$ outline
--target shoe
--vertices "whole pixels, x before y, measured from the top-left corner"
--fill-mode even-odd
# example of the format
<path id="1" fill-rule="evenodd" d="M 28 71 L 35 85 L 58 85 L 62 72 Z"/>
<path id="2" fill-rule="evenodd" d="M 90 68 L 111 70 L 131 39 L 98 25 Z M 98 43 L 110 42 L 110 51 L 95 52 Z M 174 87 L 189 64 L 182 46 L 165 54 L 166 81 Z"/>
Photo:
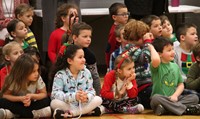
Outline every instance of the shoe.
<path id="1" fill-rule="evenodd" d="M 105 107 L 101 105 L 97 107 L 93 110 L 91 114 L 94 116 L 99 116 L 105 113 Z"/>
<path id="2" fill-rule="evenodd" d="M 185 114 L 192 115 L 199 115 L 200 113 L 200 105 L 196 104 L 198 105 L 193 105 L 187 106 L 186 111 L 185 109 Z"/>
<path id="3" fill-rule="evenodd" d="M 125 107 L 123 108 L 125 112 L 133 114 L 137 114 L 142 112 L 143 110 L 144 112 L 144 106 L 141 104 L 137 104 L 137 105 L 130 107 Z"/>
<path id="4" fill-rule="evenodd" d="M 65 117 L 60 114 L 62 114 L 66 113 L 62 110 L 58 108 L 54 110 L 53 118 L 56 119 L 63 119 Z"/>
<path id="5" fill-rule="evenodd" d="M 11 111 L 7 109 L 2 109 L 1 107 L 0 112 L 0 119 L 10 119 L 15 117 L 15 116 Z"/>
<path id="6" fill-rule="evenodd" d="M 68 117 L 72 117 L 72 113 L 71 115 L 70 111 L 66 111 L 66 112 L 58 108 L 54 110 L 53 118 L 56 119 L 63 119 Z"/>
<path id="7" fill-rule="evenodd" d="M 4 109 L 0 108 L 0 119 L 5 119 L 6 117 L 6 113 Z"/>
<path id="8" fill-rule="evenodd" d="M 155 114 L 159 116 L 160 116 L 166 113 L 166 111 L 164 107 L 160 104 L 156 107 L 155 112 Z"/>
<path id="9" fill-rule="evenodd" d="M 50 106 L 37 110 L 34 110 L 32 111 L 34 118 L 47 117 L 51 117 L 51 110 Z"/>
<path id="10" fill-rule="evenodd" d="M 9 119 L 16 117 L 15 116 L 10 110 L 6 109 L 5 108 L 6 118 Z"/>

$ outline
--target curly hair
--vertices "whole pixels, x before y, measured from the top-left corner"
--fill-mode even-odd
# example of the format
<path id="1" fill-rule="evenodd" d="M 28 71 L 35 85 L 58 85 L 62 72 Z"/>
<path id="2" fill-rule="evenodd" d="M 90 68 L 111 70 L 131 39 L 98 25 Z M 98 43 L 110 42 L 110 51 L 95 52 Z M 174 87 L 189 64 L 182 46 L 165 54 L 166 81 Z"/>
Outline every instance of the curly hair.
<path id="1" fill-rule="evenodd" d="M 128 41 L 137 41 L 143 37 L 143 35 L 147 33 L 148 31 L 149 33 L 149 26 L 143 22 L 138 20 L 131 19 L 125 26 L 124 31 L 124 35 L 123 33 L 124 39 L 126 39 Z"/>

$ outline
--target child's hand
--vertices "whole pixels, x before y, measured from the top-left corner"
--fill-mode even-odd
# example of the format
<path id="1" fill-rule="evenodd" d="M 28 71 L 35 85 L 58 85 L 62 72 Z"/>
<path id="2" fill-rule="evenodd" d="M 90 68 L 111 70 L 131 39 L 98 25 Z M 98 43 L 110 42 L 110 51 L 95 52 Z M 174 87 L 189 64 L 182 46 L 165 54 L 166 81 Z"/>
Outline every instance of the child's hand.
<path id="1" fill-rule="evenodd" d="M 88 101 L 87 93 L 81 90 L 80 90 L 76 93 L 76 97 L 77 101 L 82 101 L 80 102 L 84 103 Z"/>
<path id="2" fill-rule="evenodd" d="M 23 96 L 23 100 L 22 101 L 25 107 L 26 107 L 30 106 L 31 102 L 31 100 L 30 96 Z"/>
<path id="3" fill-rule="evenodd" d="M 77 13 L 73 12 L 70 12 L 69 18 L 70 22 L 69 26 L 70 24 L 70 28 L 72 28 L 73 24 L 78 22 L 79 18 L 78 19 Z"/>
<path id="4" fill-rule="evenodd" d="M 135 79 L 136 77 L 136 73 L 131 74 L 129 77 L 128 76 L 125 80 L 127 84 L 128 83 Z"/>
<path id="5" fill-rule="evenodd" d="M 154 39 L 153 34 L 151 33 L 147 33 L 143 36 L 144 42 L 145 40 Z"/>
<path id="6" fill-rule="evenodd" d="M 170 98 L 169 99 L 173 102 L 177 102 L 178 101 L 178 97 L 173 95 L 168 97 Z"/>

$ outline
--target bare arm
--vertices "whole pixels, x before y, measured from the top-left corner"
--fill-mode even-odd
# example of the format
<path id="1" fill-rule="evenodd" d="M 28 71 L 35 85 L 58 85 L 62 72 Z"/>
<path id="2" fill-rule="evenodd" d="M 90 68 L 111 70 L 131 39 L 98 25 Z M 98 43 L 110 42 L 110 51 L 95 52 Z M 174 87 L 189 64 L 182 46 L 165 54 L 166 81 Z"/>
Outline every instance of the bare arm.
<path id="1" fill-rule="evenodd" d="M 42 88 L 40 91 L 39 89 L 39 93 L 33 94 L 28 94 L 25 96 L 31 96 L 29 97 L 33 100 L 40 100 L 48 96 L 47 95 L 46 87 Z"/>
<path id="2" fill-rule="evenodd" d="M 15 102 L 22 102 L 25 97 L 23 96 L 16 96 L 12 95 L 10 90 L 8 90 L 3 94 L 3 98 L 4 98 L 10 101 Z"/>
<path id="3" fill-rule="evenodd" d="M 179 84 L 175 92 L 172 96 L 169 97 L 171 101 L 176 102 L 178 101 L 178 97 L 180 96 L 184 89 L 184 84 L 183 83 L 179 83 Z"/>

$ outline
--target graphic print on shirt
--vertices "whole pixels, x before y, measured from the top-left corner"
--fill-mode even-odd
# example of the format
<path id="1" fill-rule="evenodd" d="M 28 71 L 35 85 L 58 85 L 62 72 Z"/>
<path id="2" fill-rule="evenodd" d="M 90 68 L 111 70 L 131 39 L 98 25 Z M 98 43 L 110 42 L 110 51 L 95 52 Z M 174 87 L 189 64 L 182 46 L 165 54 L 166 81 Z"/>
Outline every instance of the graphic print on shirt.
<path id="1" fill-rule="evenodd" d="M 196 61 L 193 54 L 190 55 L 188 54 L 181 53 L 181 63 L 182 61 L 181 66 L 183 73 L 187 75 L 188 71 L 192 64 Z"/>

